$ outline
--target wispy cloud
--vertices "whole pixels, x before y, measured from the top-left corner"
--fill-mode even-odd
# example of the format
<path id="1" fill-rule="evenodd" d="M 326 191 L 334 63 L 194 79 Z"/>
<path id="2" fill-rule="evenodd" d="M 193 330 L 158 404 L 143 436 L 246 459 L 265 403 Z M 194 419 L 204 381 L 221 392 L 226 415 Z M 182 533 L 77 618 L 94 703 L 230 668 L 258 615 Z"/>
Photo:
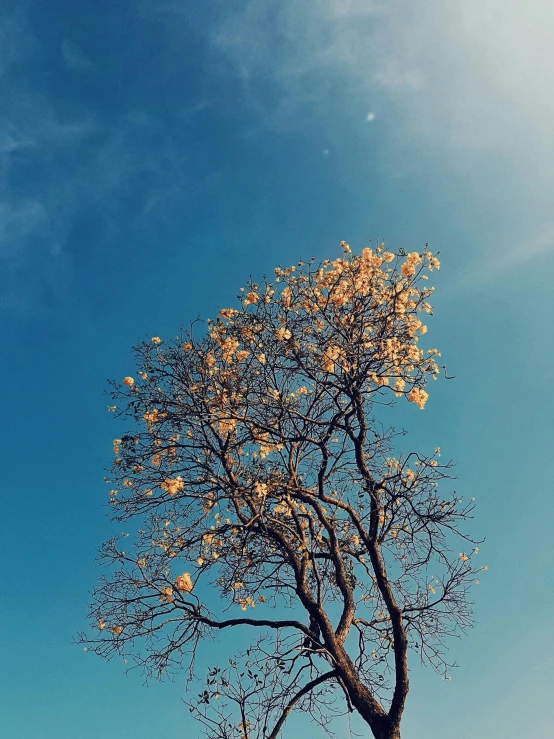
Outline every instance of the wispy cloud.
<path id="1" fill-rule="evenodd" d="M 162 0 L 154 5 L 138 0 L 134 4 L 176 32 L 180 22 L 194 25 L 205 46 L 204 70 L 206 75 L 221 74 L 220 85 L 230 78 L 242 89 L 241 107 L 247 108 L 259 127 L 301 131 L 325 130 L 343 118 L 346 132 L 353 118 L 367 125 L 369 111 L 372 115 L 372 135 L 379 136 L 379 151 L 388 173 L 418 164 L 413 152 L 429 151 L 441 165 L 472 166 L 477 174 L 489 154 L 509 163 L 513 192 L 544 206 L 530 242 L 550 250 L 548 210 L 554 194 L 552 185 L 554 110 L 554 55 L 549 34 L 554 20 L 554 6 L 546 0 L 531 0 L 524 6 L 517 0 L 454 0 L 450 3 L 404 0 L 393 4 L 379 0 L 319 0 L 316 4 L 293 0 L 272 0 L 262 3 L 206 3 L 206 14 L 195 16 L 183 0 Z M 71 114 L 71 106 L 60 106 L 24 74 L 24 61 L 35 58 L 41 47 L 22 6 L 15 14 L 0 13 L 0 76 L 4 92 L 0 120 L 0 258 L 8 269 L 6 290 L 19 283 L 37 251 L 62 260 L 73 223 L 84 204 L 98 205 L 107 229 L 121 222 L 121 204 L 136 182 L 149 181 L 135 212 L 134 219 L 166 218 L 190 185 L 185 148 L 167 132 L 166 121 L 134 109 L 107 118 L 93 107 Z M 96 64 L 72 38 L 66 37 L 59 49 L 61 66 L 84 78 L 95 74 Z M 345 131 L 338 131 L 330 147 L 336 155 Z M 194 116 L 204 105 L 191 105 L 181 117 Z M 517 264 L 519 246 L 505 262 Z"/>
<path id="2" fill-rule="evenodd" d="M 554 5 L 547 0 L 531 0 L 523 5 L 519 0 L 457 0 L 447 3 L 410 0 L 392 3 L 381 0 L 322 0 L 317 3 L 302 3 L 295 0 L 275 0 L 271 2 L 229 5 L 207 34 L 215 52 L 227 59 L 260 126 L 308 131 L 315 122 L 319 130 L 336 125 L 338 108 L 346 122 L 368 110 L 376 111 L 382 167 L 389 173 L 417 170 L 424 151 L 442 168 L 465 173 L 467 178 L 486 177 L 489 169 L 507 194 L 507 201 L 529 203 L 529 216 L 537 219 L 526 248 L 515 243 L 530 226 L 521 223 L 521 233 L 514 234 L 514 243 L 502 245 L 506 264 L 516 266 L 537 252 L 532 243 L 545 252 L 552 250 L 552 240 L 543 236 L 549 230 L 551 203 L 554 196 L 551 173 L 554 168 L 554 96 L 554 52 L 550 34 L 554 23 Z"/>
<path id="3" fill-rule="evenodd" d="M 229 59 L 254 105 L 265 111 L 269 122 L 313 108 L 321 109 L 332 104 L 331 94 L 343 104 L 349 99 L 352 105 L 365 104 L 372 95 L 379 95 L 383 105 L 397 105 L 405 117 L 405 127 L 412 135 L 427 136 L 456 147 L 499 147 L 523 132 L 531 140 L 532 132 L 549 133 L 554 113 L 554 101 L 547 91 L 554 85 L 554 56 L 551 45 L 554 6 L 546 0 L 532 0 L 524 5 L 516 0 L 493 0 L 485 5 L 479 0 L 456 0 L 450 4 L 424 1 L 389 3 L 378 0 L 323 0 L 317 3 L 301 3 L 294 0 L 275 0 L 265 3 L 231 5 L 207 33 L 215 48 Z M 263 85 L 271 85 L 271 91 L 263 95 Z"/>
<path id="4" fill-rule="evenodd" d="M 503 244 L 495 247 L 480 256 L 480 258 L 463 267 L 459 273 L 452 276 L 449 282 L 447 277 L 442 290 L 443 296 L 442 301 L 457 300 L 459 296 L 479 290 L 485 285 L 501 281 L 505 279 L 511 280 L 513 274 L 533 260 L 542 267 L 551 263 L 554 252 L 554 222 L 538 224 L 533 233 L 521 243 L 515 241 L 507 245 Z"/>
<path id="5" fill-rule="evenodd" d="M 25 310 L 34 303 L 29 292 L 37 288 L 31 275 L 39 263 L 44 274 L 50 270 L 61 279 L 68 265 L 67 254 L 73 246 L 69 241 L 75 221 L 84 209 L 93 207 L 105 232 L 113 233 L 114 229 L 140 227 L 141 219 L 165 219 L 173 205 L 185 195 L 188 180 L 182 147 L 166 130 L 163 122 L 154 116 L 130 110 L 108 118 L 99 111 L 73 113 L 69 107 L 45 93 L 26 72 L 25 63 L 33 58 L 38 46 L 22 11 L 16 17 L 3 17 L 0 34 L 10 41 L 0 51 L 0 72 L 4 92 L 0 120 L 0 266 L 2 270 L 0 309 Z M 76 46 L 64 41 L 60 50 L 62 61 L 76 72 L 89 72 L 92 66 Z M 137 192 L 137 183 L 147 183 L 135 199 L 131 222 L 126 221 L 122 206 L 132 187 Z"/>
<path id="6" fill-rule="evenodd" d="M 86 209 L 94 208 L 101 227 L 108 233 L 114 233 L 114 229 L 139 227 L 141 219 L 164 219 L 172 207 L 186 196 L 188 181 L 183 153 L 161 127 L 149 135 L 149 147 L 144 146 L 144 124 L 138 124 L 135 116 L 125 116 L 111 125 L 86 119 L 75 123 L 60 122 L 47 108 L 34 105 L 39 123 L 19 120 L 0 130 L 0 168 L 2 185 L 0 195 L 0 259 L 7 268 L 3 290 L 19 283 L 24 290 L 26 271 L 33 268 L 39 251 L 41 260 L 47 254 L 55 261 L 63 260 L 72 247 L 68 240 L 76 217 Z M 142 181 L 148 182 L 148 190 L 135 203 L 132 223 L 126 222 L 121 203 L 129 196 L 129 191 Z M 23 169 L 34 170 L 39 184 L 22 187 L 17 181 L 17 174 Z"/>

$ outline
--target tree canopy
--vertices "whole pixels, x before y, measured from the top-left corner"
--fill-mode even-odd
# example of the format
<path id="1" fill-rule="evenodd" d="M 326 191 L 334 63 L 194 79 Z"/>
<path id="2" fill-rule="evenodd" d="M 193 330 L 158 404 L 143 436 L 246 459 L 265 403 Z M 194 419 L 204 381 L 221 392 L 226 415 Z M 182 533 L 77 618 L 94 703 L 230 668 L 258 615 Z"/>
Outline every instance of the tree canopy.
<path id="1" fill-rule="evenodd" d="M 136 347 L 136 373 L 113 385 L 113 410 L 129 427 L 114 443 L 114 463 L 109 477 L 111 513 L 116 522 L 128 522 L 128 532 L 107 541 L 100 552 L 107 570 L 94 590 L 91 612 L 94 634 L 82 638 L 104 658 L 119 652 L 154 676 L 184 665 L 192 678 L 196 649 L 205 637 L 235 629 L 252 632 L 251 646 L 225 669 L 216 666 L 191 710 L 210 737 L 277 737 L 292 710 L 307 710 L 326 731 L 330 716 L 356 710 L 378 739 L 397 738 L 409 687 L 408 652 L 446 674 L 445 639 L 471 624 L 470 587 L 482 568 L 473 564 L 478 548 L 461 527 L 474 508 L 448 489 L 451 463 L 441 461 L 440 450 L 395 452 L 396 430 L 385 422 L 390 405 L 408 400 L 416 410 L 426 407 L 428 382 L 442 374 L 437 349 L 419 347 L 426 329 L 421 317 L 431 313 L 429 274 L 441 266 L 431 251 L 391 253 L 382 244 L 355 256 L 343 241 L 341 257 L 318 265 L 313 261 L 275 270 L 274 276 L 241 288 L 237 308 L 223 308 L 215 321 L 195 322 L 173 342 L 154 337 Z"/>

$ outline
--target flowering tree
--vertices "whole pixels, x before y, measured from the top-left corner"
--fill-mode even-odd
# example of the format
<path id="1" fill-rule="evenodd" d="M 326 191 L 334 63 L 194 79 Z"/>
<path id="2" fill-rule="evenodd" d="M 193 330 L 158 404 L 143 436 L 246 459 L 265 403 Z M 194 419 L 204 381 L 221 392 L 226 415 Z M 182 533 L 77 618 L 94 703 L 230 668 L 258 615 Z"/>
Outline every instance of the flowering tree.
<path id="1" fill-rule="evenodd" d="M 157 337 L 136 347 L 137 375 L 114 385 L 112 410 L 129 422 L 129 431 L 115 442 L 110 497 L 114 521 L 130 521 L 135 533 L 109 540 L 100 551 L 108 572 L 95 588 L 91 610 L 95 636 L 82 636 L 92 650 L 106 658 L 118 652 L 156 676 L 185 662 L 191 676 L 199 641 L 217 633 L 240 629 L 252 632 L 252 643 L 240 661 L 209 672 L 207 687 L 190 706 L 211 738 L 277 738 L 292 710 L 308 711 L 327 730 L 329 717 L 344 710 L 358 712 L 377 739 L 397 739 L 409 686 L 408 651 L 446 674 L 443 639 L 470 624 L 471 608 L 466 595 L 479 570 L 471 562 L 477 550 L 458 527 L 473 511 L 454 495 L 438 492 L 451 464 L 440 463 L 440 450 L 392 454 L 395 431 L 382 423 L 389 406 L 399 398 L 422 410 L 428 398 L 426 383 L 440 374 L 436 349 L 421 350 L 417 341 L 427 331 L 419 315 L 431 312 L 427 274 L 441 265 L 429 251 L 393 254 L 380 246 L 355 256 L 343 241 L 343 256 L 335 260 L 276 269 L 274 279 L 242 288 L 237 309 L 224 309 L 201 337 L 196 323 L 175 342 L 166 343 Z"/>

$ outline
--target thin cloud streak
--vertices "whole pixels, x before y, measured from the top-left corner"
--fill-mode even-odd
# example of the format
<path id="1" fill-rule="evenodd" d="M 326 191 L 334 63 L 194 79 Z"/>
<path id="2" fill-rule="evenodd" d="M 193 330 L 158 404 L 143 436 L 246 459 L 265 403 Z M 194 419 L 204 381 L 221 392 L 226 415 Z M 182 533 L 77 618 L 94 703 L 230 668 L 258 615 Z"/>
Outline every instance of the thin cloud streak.
<path id="1" fill-rule="evenodd" d="M 250 102 L 266 115 L 265 124 L 285 123 L 300 112 L 329 105 L 329 94 L 340 89 L 341 97 L 362 105 L 368 94 L 378 92 L 405 113 L 405 129 L 413 135 L 426 136 L 457 148 L 500 147 L 523 130 L 531 140 L 534 132 L 549 133 L 554 115 L 554 100 L 547 93 L 554 84 L 554 59 L 548 30 L 554 21 L 554 7 L 545 0 L 535 0 L 524 7 L 516 0 L 494 0 L 485 7 L 477 0 L 458 0 L 446 5 L 437 2 L 395 3 L 324 0 L 314 5 L 287 0 L 243 5 L 221 14 L 213 30 L 206 32 L 213 47 L 231 62 Z M 272 94 L 260 99 L 260 84 L 272 85 Z"/>
<path id="2" fill-rule="evenodd" d="M 346 120 L 369 103 L 379 111 L 381 166 L 387 175 L 417 173 L 421 156 L 427 151 L 438 167 L 467 173 L 467 177 L 487 177 L 492 166 L 503 187 L 510 189 L 512 201 L 530 202 L 535 222 L 531 229 L 522 222 L 520 232 L 531 233 L 525 247 L 504 248 L 502 256 L 505 269 L 514 269 L 524 261 L 552 250 L 552 240 L 543 236 L 549 230 L 550 206 L 554 193 L 550 174 L 554 168 L 554 99 L 548 92 L 554 88 L 554 57 L 550 30 L 554 25 L 554 6 L 544 0 L 533 0 L 524 6 L 517 0 L 495 0 L 484 5 L 478 0 L 456 0 L 452 3 L 404 2 L 396 3 L 325 0 L 313 5 L 287 0 L 235 7 L 223 15 L 209 37 L 214 49 L 229 61 L 242 83 L 244 96 L 263 127 L 280 130 L 306 130 L 315 120 L 319 126 L 332 125 L 329 111 L 340 107 Z M 496 270 L 480 267 L 481 280 Z"/>
<path id="3" fill-rule="evenodd" d="M 115 230 L 141 228 L 146 219 L 159 221 L 168 218 L 171 207 L 184 198 L 189 183 L 184 152 L 166 131 L 164 122 L 153 116 L 130 111 L 108 121 L 96 113 L 78 112 L 73 119 L 59 113 L 60 106 L 33 83 L 32 76 L 22 76 L 21 65 L 32 57 L 39 44 L 30 31 L 22 10 L 16 17 L 3 17 L 3 36 L 9 35 L 10 44 L 0 50 L 0 70 L 4 92 L 0 125 L 0 261 L 3 273 L 1 310 L 24 311 L 35 303 L 37 264 L 45 277 L 49 271 L 63 280 L 69 269 L 67 254 L 74 247 L 69 241 L 75 222 L 86 209 L 93 209 L 104 233 L 113 235 Z M 89 71 L 84 58 L 79 57 L 77 48 L 64 43 L 60 52 L 64 61 L 80 71 Z M 133 204 L 133 213 L 125 219 L 121 217 L 123 202 L 132 188 L 139 193 Z M 144 194 L 136 184 L 146 182 L 148 191 Z"/>
<path id="4" fill-rule="evenodd" d="M 154 146 L 145 152 L 142 145 L 142 129 L 130 116 L 111 126 L 85 121 L 73 124 L 62 123 L 46 111 L 35 107 L 41 125 L 13 125 L 0 133 L 0 171 L 2 175 L 2 192 L 0 198 L 0 212 L 3 224 L 0 230 L 0 259 L 17 260 L 23 265 L 27 251 L 41 247 L 56 255 L 63 247 L 75 217 L 85 207 L 98 206 L 105 226 L 112 228 L 117 221 L 120 203 L 134 183 L 147 177 L 151 185 L 147 199 L 134 215 L 135 221 L 155 210 L 158 217 L 163 215 L 168 205 L 185 196 L 188 183 L 184 155 L 169 137 L 163 135 L 163 126 L 154 141 Z M 14 172 L 23 161 L 42 172 L 44 180 L 37 197 L 33 198 L 11 186 Z M 64 163 L 61 168 L 55 165 L 60 160 Z"/>

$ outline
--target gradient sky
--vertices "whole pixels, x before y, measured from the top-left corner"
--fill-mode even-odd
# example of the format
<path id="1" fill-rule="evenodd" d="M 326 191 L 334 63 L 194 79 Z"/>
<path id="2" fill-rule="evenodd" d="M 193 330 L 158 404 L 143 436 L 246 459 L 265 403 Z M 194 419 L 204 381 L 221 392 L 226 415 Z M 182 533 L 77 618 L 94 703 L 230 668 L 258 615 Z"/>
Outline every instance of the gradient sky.
<path id="1" fill-rule="evenodd" d="M 246 278 L 304 258 L 336 256 L 341 238 L 357 250 L 382 237 L 390 249 L 421 250 L 425 242 L 442 254 L 430 337 L 457 379 L 435 383 L 425 412 L 411 406 L 405 417 L 415 447 L 437 447 L 457 462 L 457 491 L 479 503 L 472 533 L 487 537 L 479 555 L 489 567 L 476 591 L 476 626 L 449 654 L 460 666 L 449 683 L 415 667 L 403 732 L 406 739 L 551 738 L 553 647 L 552 504 L 554 253 L 554 99 L 553 4 L 548 0 L 479 0 L 317 1 L 51 0 L 40 2 L 0 0 L 0 306 L 4 503 L 1 541 L 0 724 L 7 739 L 138 739 L 199 736 L 182 702 L 183 680 L 143 686 L 140 675 L 125 676 L 121 662 L 106 663 L 71 642 L 84 625 L 88 593 L 96 577 L 95 549 L 110 532 L 103 474 L 111 459 L 111 441 L 121 430 L 106 411 L 105 380 L 132 374 L 130 347 L 145 336 L 174 336 L 181 324 L 229 305 Z M 214 663 L 223 644 L 207 645 L 203 660 Z"/>

